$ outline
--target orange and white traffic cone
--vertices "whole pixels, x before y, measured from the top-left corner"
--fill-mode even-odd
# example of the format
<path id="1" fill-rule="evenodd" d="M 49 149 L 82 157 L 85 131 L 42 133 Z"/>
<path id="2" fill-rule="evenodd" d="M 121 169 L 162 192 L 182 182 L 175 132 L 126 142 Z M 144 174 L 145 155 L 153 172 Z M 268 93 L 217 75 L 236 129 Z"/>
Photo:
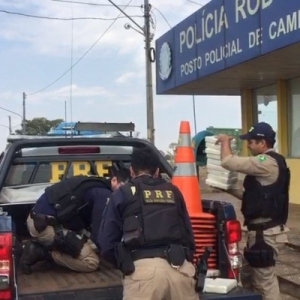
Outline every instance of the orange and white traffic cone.
<path id="1" fill-rule="evenodd" d="M 216 253 L 217 234 L 216 227 L 216 221 L 214 215 L 203 212 L 201 193 L 199 181 L 197 174 L 194 150 L 192 145 L 190 125 L 188 121 L 182 121 L 180 125 L 179 141 L 175 156 L 175 171 L 172 178 L 172 183 L 177 186 L 183 195 L 191 221 L 196 245 L 195 258 L 203 254 L 205 247 L 211 247 L 215 250 L 211 255 L 209 261 L 209 268 L 217 268 Z"/>

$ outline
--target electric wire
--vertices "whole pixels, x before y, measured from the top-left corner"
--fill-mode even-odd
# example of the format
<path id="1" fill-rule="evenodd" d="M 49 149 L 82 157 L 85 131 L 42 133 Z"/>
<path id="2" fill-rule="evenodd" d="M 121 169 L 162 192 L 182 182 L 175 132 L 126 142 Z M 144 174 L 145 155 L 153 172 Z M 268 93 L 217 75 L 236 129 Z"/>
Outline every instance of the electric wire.
<path id="1" fill-rule="evenodd" d="M 153 6 L 153 7 L 163 18 L 170 28 L 172 28 L 172 27 L 163 13 L 157 8 Z"/>
<path id="2" fill-rule="evenodd" d="M 28 95 L 32 95 L 31 96 L 39 93 L 47 89 L 53 85 L 66 75 L 67 73 L 71 71 L 72 67 L 73 68 L 87 55 L 96 45 L 103 37 L 115 23 L 119 18 L 122 14 L 121 12 L 117 17 L 107 28 L 100 36 L 92 45 L 77 61 L 67 70 L 60 76 L 55 80 L 43 88 L 33 93 L 28 93 Z M 133 0 L 130 0 L 128 4 L 129 5 L 132 1 Z M 126 8 L 125 6 L 125 8 L 124 11 Z"/>
<path id="3" fill-rule="evenodd" d="M 4 13 L 12 15 L 16 15 L 25 17 L 41 19 L 54 20 L 65 21 L 84 20 L 93 20 L 110 21 L 123 18 L 128 18 L 125 16 L 121 16 L 117 18 L 113 18 L 95 17 L 85 17 L 65 18 L 55 17 L 41 16 L 28 14 L 17 12 L 8 11 L 4 10 L 0 10 L 0 13 Z M 138 18 L 143 18 L 143 16 L 139 15 L 134 15 L 129 17 L 135 18 L 140 17 Z"/>
<path id="4" fill-rule="evenodd" d="M 190 0 L 186 0 L 189 2 L 200 6 L 201 7 L 204 5 L 197 2 Z"/>
<path id="5" fill-rule="evenodd" d="M 50 1 L 57 2 L 58 2 L 70 4 L 80 4 L 85 5 L 98 6 L 109 7 L 113 7 L 113 5 L 111 4 L 94 3 L 88 2 L 77 1 L 61 0 L 52 0 Z M 142 6 L 140 5 L 124 5 L 118 4 L 118 7 L 127 7 L 138 8 Z"/>

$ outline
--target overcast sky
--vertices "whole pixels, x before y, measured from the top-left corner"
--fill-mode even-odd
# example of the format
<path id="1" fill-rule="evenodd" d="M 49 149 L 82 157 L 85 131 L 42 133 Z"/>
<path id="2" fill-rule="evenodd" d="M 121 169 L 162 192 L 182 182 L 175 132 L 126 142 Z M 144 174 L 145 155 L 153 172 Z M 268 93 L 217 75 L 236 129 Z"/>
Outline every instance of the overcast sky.
<path id="1" fill-rule="evenodd" d="M 45 117 L 49 119 L 64 118 L 64 104 L 67 100 L 68 116 L 67 120 L 71 122 L 70 109 L 70 93 L 71 73 L 69 72 L 62 78 L 42 92 L 30 95 L 46 87 L 68 70 L 71 64 L 72 27 L 73 23 L 73 64 L 99 39 L 111 24 L 113 20 L 86 20 L 66 21 L 32 18 L 0 12 L 0 60 L 1 64 L 0 97 L 0 106 L 22 115 L 22 92 L 27 92 L 26 111 L 28 120 L 37 117 Z M 72 121 L 117 122 L 134 122 L 142 137 L 146 137 L 145 63 L 143 37 L 133 30 L 126 30 L 123 25 L 129 21 L 122 18 L 117 21 L 79 63 L 73 68 L 73 112 Z M 155 96 L 155 65 L 153 67 L 156 143 L 157 147 L 165 151 L 171 142 L 177 142 L 180 120 L 189 120 L 194 132 L 192 96 Z M 49 0 L 1 0 L 0 10 L 23 13 L 32 15 L 65 18 L 77 17 L 104 18 L 115 18 L 120 13 L 113 7 L 95 6 L 56 2 Z M 208 97 L 196 96 L 196 118 L 198 131 L 204 130 L 207 126 L 241 128 L 240 97 Z M 173 27 L 201 7 L 187 0 L 152 0 L 153 10 L 153 17 L 155 24 L 155 40 L 171 28 L 158 11 L 158 9 Z M 20 127 L 21 120 L 19 116 L 0 110 L 0 151 L 5 147 L 8 130 L 8 115 L 12 116 L 12 124 L 15 129 Z M 130 16 L 139 16 L 134 19 L 142 25 L 143 21 L 141 8 L 142 0 L 132 0 L 130 4 L 138 7 L 130 7 L 125 10 Z M 84 2 L 108 4 L 107 0 L 81 0 Z M 129 0 L 114 0 L 118 4 L 128 5 Z M 205 5 L 206 1 L 194 1 Z"/>

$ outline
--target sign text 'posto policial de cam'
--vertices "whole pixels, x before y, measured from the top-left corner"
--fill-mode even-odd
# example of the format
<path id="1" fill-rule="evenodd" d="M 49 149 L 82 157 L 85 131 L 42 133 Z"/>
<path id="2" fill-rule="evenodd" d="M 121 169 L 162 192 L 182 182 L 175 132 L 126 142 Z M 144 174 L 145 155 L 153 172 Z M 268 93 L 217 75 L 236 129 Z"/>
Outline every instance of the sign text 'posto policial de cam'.
<path id="1" fill-rule="evenodd" d="M 168 90 L 243 62 L 296 42 L 300 41 L 300 0 L 213 0 L 184 20 L 156 41 L 157 61 L 157 93 L 163 93 Z"/>

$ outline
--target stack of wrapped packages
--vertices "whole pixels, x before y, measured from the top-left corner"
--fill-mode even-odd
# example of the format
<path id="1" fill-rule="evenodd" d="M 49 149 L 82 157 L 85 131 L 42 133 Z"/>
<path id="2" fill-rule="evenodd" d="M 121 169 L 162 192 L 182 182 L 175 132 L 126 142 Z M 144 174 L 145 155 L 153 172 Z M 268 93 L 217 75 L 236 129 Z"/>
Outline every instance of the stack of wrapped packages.
<path id="1" fill-rule="evenodd" d="M 220 144 L 216 145 L 217 136 L 207 136 L 205 139 L 206 146 L 206 150 L 205 150 L 207 158 L 207 178 L 205 182 L 208 186 L 219 188 L 225 190 L 233 189 L 238 179 L 238 173 L 236 172 L 229 171 L 225 169 L 221 166 L 221 152 L 220 154 L 221 146 Z M 236 153 L 237 147 L 235 138 L 231 142 L 231 148 L 234 154 Z"/>

